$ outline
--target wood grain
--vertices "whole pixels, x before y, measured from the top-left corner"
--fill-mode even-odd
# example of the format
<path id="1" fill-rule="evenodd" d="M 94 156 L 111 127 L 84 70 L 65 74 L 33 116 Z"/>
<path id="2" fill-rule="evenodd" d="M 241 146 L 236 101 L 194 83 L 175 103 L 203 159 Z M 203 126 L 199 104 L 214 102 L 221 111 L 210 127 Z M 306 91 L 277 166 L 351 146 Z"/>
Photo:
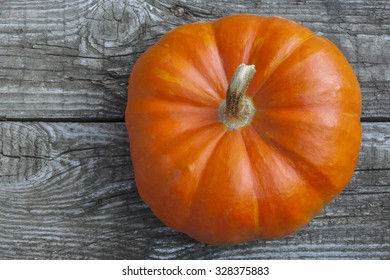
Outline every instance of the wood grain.
<path id="1" fill-rule="evenodd" d="M 0 259 L 312 259 L 390 259 L 390 3 L 386 0 L 311 1 L 299 0 L 226 1 L 182 0 L 0 0 Z M 340 196 L 303 230 L 295 235 L 276 241 L 256 241 L 229 247 L 214 247 L 201 244 L 180 233 L 175 232 L 161 224 L 137 194 L 129 152 L 129 144 L 123 118 L 127 97 L 127 79 L 135 62 L 142 53 L 168 31 L 182 24 L 199 21 L 208 21 L 234 13 L 252 13 L 266 16 L 277 15 L 296 20 L 332 41 L 341 49 L 355 70 L 362 88 L 363 106 L 363 141 L 358 165 L 350 183 Z"/>
<path id="2" fill-rule="evenodd" d="M 248 259 L 293 259 L 297 258 L 336 259 L 390 259 L 390 144 L 390 125 L 385 123 L 364 123 L 364 135 L 359 164 L 351 182 L 344 192 L 301 232 L 278 241 L 256 241 L 230 247 L 216 247 L 199 244 L 183 234 L 174 232 L 160 223 L 137 195 L 129 153 L 127 132 L 123 123 L 39 123 L 1 122 L 0 189 L 0 259 L 34 258 L 87 259 L 223 259 L 227 258 Z"/>
<path id="3" fill-rule="evenodd" d="M 279 15 L 298 21 L 336 43 L 351 63 L 356 72 L 362 87 L 364 109 L 363 120 L 390 120 L 390 66 L 390 6 L 388 1 L 260 1 L 198 1 L 183 0 L 179 1 L 103 0 L 9 1 L 0 1 L 0 119 L 13 120 L 122 121 L 126 101 L 127 79 L 136 58 L 164 34 L 176 26 L 190 22 L 211 20 L 234 13 L 251 13 L 268 16 Z"/>

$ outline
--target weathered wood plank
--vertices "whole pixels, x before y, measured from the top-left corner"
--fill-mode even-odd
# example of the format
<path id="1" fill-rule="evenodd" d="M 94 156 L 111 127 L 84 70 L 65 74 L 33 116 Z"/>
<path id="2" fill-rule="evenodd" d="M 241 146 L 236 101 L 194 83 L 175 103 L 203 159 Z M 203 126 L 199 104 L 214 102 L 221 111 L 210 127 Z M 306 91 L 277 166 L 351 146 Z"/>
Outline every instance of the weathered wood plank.
<path id="1" fill-rule="evenodd" d="M 390 6 L 388 1 L 289 1 L 285 0 L 245 1 L 238 0 L 230 2 L 223 1 L 157 0 L 104 0 L 9 1 L 0 1 L 0 118 L 11 120 L 122 120 L 126 102 L 127 78 L 135 61 L 145 49 L 155 43 L 158 38 L 176 26 L 190 22 L 210 20 L 234 13 L 253 13 L 263 15 L 279 15 L 298 21 L 335 42 L 345 54 L 352 64 L 361 83 L 364 109 L 363 120 L 378 119 L 386 120 L 390 118 L 390 51 Z"/>
<path id="2" fill-rule="evenodd" d="M 60 123 L 0 122 L 0 259 L 38 258 L 95 259 L 142 259 L 146 258 L 165 259 L 224 259 L 228 258 L 251 259 L 256 258 L 269 259 L 324 258 L 339 259 L 390 259 L 390 123 L 364 123 L 363 128 L 363 142 L 358 167 L 351 182 L 344 192 L 301 232 L 278 241 L 256 241 L 230 247 L 217 247 L 202 245 L 179 233 L 174 232 L 160 223 L 142 202 L 137 194 L 129 154 L 127 133 L 123 123 Z"/>

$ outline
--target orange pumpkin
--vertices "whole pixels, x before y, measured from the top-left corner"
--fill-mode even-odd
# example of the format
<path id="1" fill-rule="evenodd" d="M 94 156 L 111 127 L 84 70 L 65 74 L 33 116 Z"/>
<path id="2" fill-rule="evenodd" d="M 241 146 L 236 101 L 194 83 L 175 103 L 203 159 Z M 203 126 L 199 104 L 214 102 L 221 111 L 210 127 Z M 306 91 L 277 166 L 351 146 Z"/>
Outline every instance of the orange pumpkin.
<path id="1" fill-rule="evenodd" d="M 278 17 L 263 17 L 251 15 L 234 15 L 206 23 L 193 23 L 179 27 L 168 33 L 142 55 L 135 65 L 129 80 L 129 91 L 126 120 L 137 187 L 140 195 L 160 220 L 175 230 L 183 232 L 204 243 L 213 244 L 229 244 L 258 239 L 274 239 L 284 237 L 301 229 L 341 192 L 350 180 L 357 162 L 361 141 L 361 96 L 358 82 L 350 65 L 334 44 L 295 22 Z"/>

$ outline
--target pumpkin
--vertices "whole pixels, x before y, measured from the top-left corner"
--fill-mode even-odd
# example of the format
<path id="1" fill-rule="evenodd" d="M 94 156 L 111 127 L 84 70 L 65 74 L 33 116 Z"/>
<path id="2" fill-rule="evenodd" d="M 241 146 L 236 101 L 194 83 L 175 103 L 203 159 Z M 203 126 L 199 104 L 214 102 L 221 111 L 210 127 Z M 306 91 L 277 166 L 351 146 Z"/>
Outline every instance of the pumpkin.
<path id="1" fill-rule="evenodd" d="M 278 239 L 299 231 L 346 187 L 356 166 L 361 142 L 361 96 L 358 82 L 347 60 L 334 44 L 294 21 L 278 17 L 264 17 L 244 14 L 225 17 L 211 22 L 190 24 L 179 27 L 168 33 L 142 55 L 136 63 L 129 78 L 128 99 L 125 118 L 130 140 L 130 149 L 138 192 L 144 201 L 161 221 L 176 231 L 183 232 L 201 242 L 209 244 L 232 244 L 258 239 Z"/>

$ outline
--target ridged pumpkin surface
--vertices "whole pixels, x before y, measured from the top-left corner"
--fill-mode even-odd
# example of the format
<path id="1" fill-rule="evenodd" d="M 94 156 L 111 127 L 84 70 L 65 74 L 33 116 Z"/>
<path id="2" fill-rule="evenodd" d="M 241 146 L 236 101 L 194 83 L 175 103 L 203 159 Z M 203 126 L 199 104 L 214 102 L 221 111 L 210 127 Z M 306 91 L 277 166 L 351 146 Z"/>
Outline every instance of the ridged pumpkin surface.
<path id="1" fill-rule="evenodd" d="M 136 63 L 129 80 L 129 92 L 126 118 L 136 182 L 140 196 L 160 220 L 177 231 L 184 232 L 202 242 L 212 244 L 228 244 L 257 239 L 275 239 L 297 232 L 319 213 L 349 182 L 357 162 L 361 139 L 361 96 L 358 82 L 348 62 L 334 44 L 295 22 L 277 17 L 268 18 L 251 15 L 235 15 L 207 23 L 195 23 L 182 26 L 171 31 L 145 52 Z M 238 129 L 228 130 L 218 117 L 219 105 L 225 100 L 229 81 L 240 63 L 253 64 L 257 70 L 246 93 L 252 100 L 256 110 L 250 124 Z"/>

